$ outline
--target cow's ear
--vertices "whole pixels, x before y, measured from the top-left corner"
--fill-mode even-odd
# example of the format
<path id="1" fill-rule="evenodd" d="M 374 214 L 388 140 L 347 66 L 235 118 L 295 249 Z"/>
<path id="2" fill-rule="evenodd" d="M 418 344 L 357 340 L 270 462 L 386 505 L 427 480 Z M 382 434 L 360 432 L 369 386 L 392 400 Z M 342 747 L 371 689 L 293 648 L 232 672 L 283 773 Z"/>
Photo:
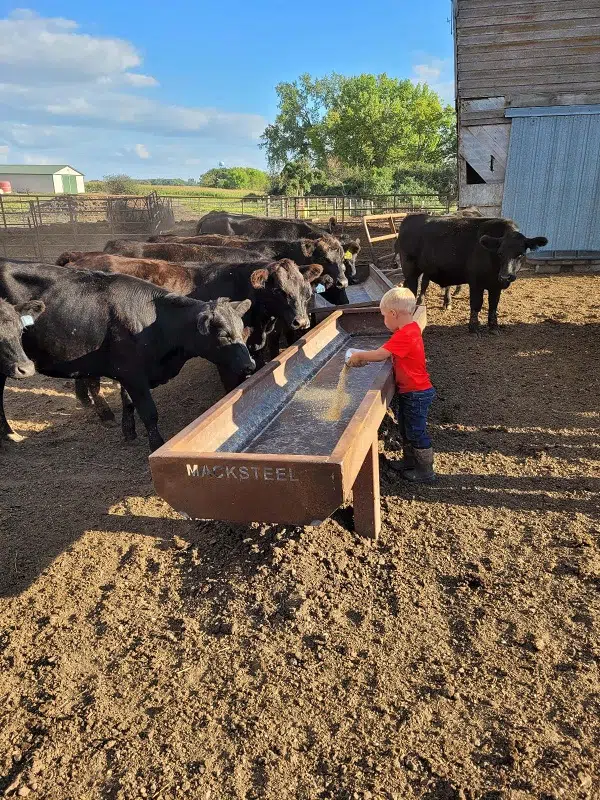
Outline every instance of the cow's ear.
<path id="1" fill-rule="evenodd" d="M 314 282 L 322 276 L 323 270 L 323 266 L 316 264 L 312 264 L 305 266 L 300 266 L 299 268 L 304 278 L 310 283 Z"/>
<path id="2" fill-rule="evenodd" d="M 307 239 L 301 239 L 301 246 L 302 254 L 307 257 L 311 257 L 313 254 L 317 243 L 313 240 Z"/>
<path id="3" fill-rule="evenodd" d="M 200 334 L 207 335 L 210 333 L 210 329 L 211 317 L 212 316 L 210 307 L 208 303 L 206 303 L 206 309 L 198 314 L 197 321 L 197 327 Z"/>
<path id="4" fill-rule="evenodd" d="M 536 250 L 540 247 L 545 247 L 548 243 L 548 239 L 545 237 L 536 237 L 532 238 L 526 239 L 526 247 L 532 251 Z"/>
<path id="5" fill-rule="evenodd" d="M 239 316 L 243 317 L 249 310 L 252 304 L 251 299 L 246 299 L 242 301 L 232 301 L 231 304 L 234 309 Z"/>
<path id="6" fill-rule="evenodd" d="M 46 307 L 42 301 L 36 300 L 31 300 L 15 306 L 15 309 L 21 317 L 28 316 L 35 320 L 43 313 Z"/>
<path id="7" fill-rule="evenodd" d="M 494 237 L 487 235 L 483 235 L 479 241 L 482 246 L 487 250 L 495 252 L 499 250 L 502 240 L 501 238 Z"/>
<path id="8" fill-rule="evenodd" d="M 250 278 L 251 284 L 254 289 L 264 288 L 268 279 L 269 275 L 268 271 L 265 269 L 257 269 L 252 272 Z"/>

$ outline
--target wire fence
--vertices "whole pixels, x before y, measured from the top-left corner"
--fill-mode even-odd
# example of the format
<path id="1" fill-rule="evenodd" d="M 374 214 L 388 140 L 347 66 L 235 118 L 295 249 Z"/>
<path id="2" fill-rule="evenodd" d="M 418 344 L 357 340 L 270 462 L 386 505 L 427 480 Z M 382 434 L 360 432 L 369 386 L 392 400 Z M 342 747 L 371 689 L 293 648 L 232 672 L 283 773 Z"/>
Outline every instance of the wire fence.
<path id="1" fill-rule="evenodd" d="M 422 209 L 440 212 L 448 211 L 452 206 L 449 198 L 441 198 L 436 195 L 386 195 L 367 197 L 333 196 L 305 196 L 301 197 L 275 196 L 262 196 L 238 198 L 231 198 L 224 196 L 214 198 L 196 195 L 177 194 L 161 197 L 170 203 L 176 220 L 182 222 L 198 218 L 212 210 L 216 210 L 260 216 L 293 218 L 318 220 L 326 220 L 333 215 L 340 224 L 347 220 L 360 219 L 363 215 L 389 212 L 414 211 Z"/>
<path id="2" fill-rule="evenodd" d="M 172 229 L 187 233 L 192 232 L 198 219 L 209 211 L 218 210 L 259 216 L 297 218 L 320 222 L 334 217 L 341 226 L 371 214 L 405 212 L 425 210 L 443 214 L 451 209 L 451 202 L 434 195 L 386 195 L 370 197 L 344 197 L 310 196 L 303 197 L 263 196 L 238 198 L 189 195 L 159 195 L 154 192 L 144 196 L 61 195 L 53 196 L 31 195 L 0 195 L 0 256 L 54 262 L 59 254 L 67 250 L 101 251 L 109 239 L 116 238 L 145 239 L 150 235 Z"/>

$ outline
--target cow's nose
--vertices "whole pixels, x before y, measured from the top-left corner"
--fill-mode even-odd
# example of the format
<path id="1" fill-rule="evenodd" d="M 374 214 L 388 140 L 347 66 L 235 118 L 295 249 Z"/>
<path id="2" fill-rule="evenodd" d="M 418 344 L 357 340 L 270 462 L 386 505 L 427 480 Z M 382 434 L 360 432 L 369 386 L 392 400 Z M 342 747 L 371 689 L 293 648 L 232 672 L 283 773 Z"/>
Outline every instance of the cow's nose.
<path id="1" fill-rule="evenodd" d="M 345 278 L 341 279 L 338 279 L 336 283 L 336 287 L 339 288 L 346 288 L 348 285 L 348 280 Z"/>
<path id="2" fill-rule="evenodd" d="M 298 330 L 303 326 L 302 324 L 302 320 L 300 318 L 296 317 L 292 320 L 291 324 L 291 328 L 294 330 Z"/>
<path id="3" fill-rule="evenodd" d="M 508 277 L 508 282 L 511 283 L 515 281 L 516 277 L 516 275 L 514 274 L 509 274 Z"/>
<path id="4" fill-rule="evenodd" d="M 30 377 L 35 374 L 35 369 L 34 364 L 30 361 L 26 361 L 24 362 L 18 363 L 14 366 L 13 375 L 14 379 L 20 379 Z"/>

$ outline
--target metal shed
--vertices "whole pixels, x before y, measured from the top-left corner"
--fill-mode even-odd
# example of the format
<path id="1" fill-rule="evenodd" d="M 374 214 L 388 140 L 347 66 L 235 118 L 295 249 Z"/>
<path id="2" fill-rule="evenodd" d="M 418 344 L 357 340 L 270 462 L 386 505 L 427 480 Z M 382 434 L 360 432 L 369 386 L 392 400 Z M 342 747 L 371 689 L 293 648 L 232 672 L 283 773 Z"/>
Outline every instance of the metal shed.
<path id="1" fill-rule="evenodd" d="M 18 193 L 45 194 L 76 194 L 85 192 L 84 175 L 69 165 L 0 165 L 0 180 L 5 180 L 11 183 L 12 191 Z"/>

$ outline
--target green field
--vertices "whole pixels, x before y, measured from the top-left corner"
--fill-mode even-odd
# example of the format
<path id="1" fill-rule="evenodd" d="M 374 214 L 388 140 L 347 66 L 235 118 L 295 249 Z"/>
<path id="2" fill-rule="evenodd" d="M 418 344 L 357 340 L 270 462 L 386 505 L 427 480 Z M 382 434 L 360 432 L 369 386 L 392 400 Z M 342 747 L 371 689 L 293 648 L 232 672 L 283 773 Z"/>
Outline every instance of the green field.
<path id="1" fill-rule="evenodd" d="M 152 186 L 144 184 L 139 184 L 140 194 L 147 194 L 153 191 L 160 195 L 173 196 L 193 196 L 215 198 L 241 198 L 253 193 L 259 195 L 260 193 L 245 189 L 227 189 L 211 188 L 195 186 L 173 186 L 169 185 L 165 186 L 158 185 Z"/>

